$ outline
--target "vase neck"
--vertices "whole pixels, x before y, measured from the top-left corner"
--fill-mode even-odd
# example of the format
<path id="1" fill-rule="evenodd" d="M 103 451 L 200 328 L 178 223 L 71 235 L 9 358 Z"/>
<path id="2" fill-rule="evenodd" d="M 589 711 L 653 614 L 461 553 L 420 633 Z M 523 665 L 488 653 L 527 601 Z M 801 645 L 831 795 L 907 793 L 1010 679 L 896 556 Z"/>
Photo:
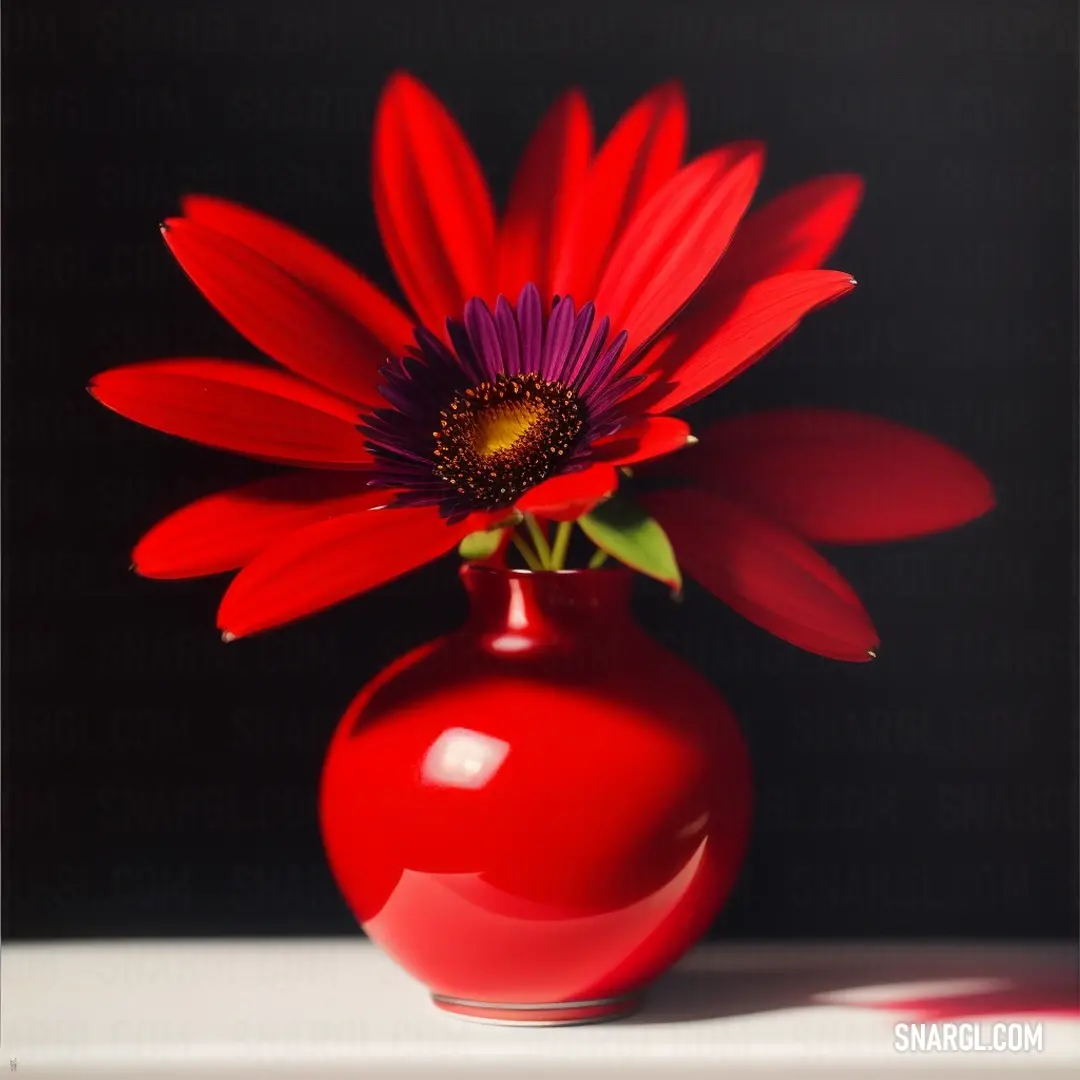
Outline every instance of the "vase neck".
<path id="1" fill-rule="evenodd" d="M 519 633 L 528 635 L 544 627 L 562 628 L 575 634 L 586 634 L 602 629 L 607 637 L 631 626 L 630 598 L 631 574 L 621 570 L 599 570 L 526 572 L 465 565 L 460 573 L 470 600 L 469 628 L 482 633 Z"/>

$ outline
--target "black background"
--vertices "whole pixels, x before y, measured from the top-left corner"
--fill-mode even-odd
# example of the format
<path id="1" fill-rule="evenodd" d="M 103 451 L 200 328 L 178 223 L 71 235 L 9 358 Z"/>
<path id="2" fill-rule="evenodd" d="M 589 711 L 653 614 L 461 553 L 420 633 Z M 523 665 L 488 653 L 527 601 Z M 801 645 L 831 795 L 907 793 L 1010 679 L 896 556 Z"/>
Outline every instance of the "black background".
<path id="1" fill-rule="evenodd" d="M 673 75 L 684 80 L 692 107 L 691 152 L 750 136 L 771 144 L 763 196 L 816 173 L 853 170 L 867 177 L 865 206 L 832 264 L 858 277 L 857 291 L 811 319 L 776 352 L 698 411 L 695 419 L 789 402 L 859 408 L 926 429 L 970 455 L 992 476 L 1001 504 L 991 516 L 957 532 L 917 542 L 829 553 L 863 596 L 884 641 L 876 663 L 853 666 L 821 660 L 768 637 L 692 586 L 682 607 L 644 585 L 637 610 L 654 635 L 689 658 L 730 697 L 750 743 L 760 793 L 752 848 L 736 893 L 714 929 L 732 936 L 964 935 L 1044 936 L 1076 933 L 1074 296 L 1077 18 L 1074 3 L 1031 2 L 630 2 L 68 3 L 6 0 L 3 13 L 4 433 L 3 933 L 8 937 L 356 932 L 323 861 L 316 823 L 317 771 L 336 719 L 358 686 L 407 648 L 455 625 L 464 606 L 448 562 L 300 624 L 226 647 L 213 628 L 222 579 L 150 583 L 127 572 L 127 551 L 152 522 L 185 501 L 260 473 L 262 467 L 148 432 L 94 405 L 82 388 L 97 369 L 162 355 L 253 355 L 193 289 L 161 243 L 156 227 L 183 191 L 210 191 L 262 208 L 325 241 L 390 288 L 367 194 L 372 110 L 385 76 L 403 66 L 428 81 L 463 122 L 500 198 L 532 124 L 568 82 L 585 87 L 603 132 L 641 92 Z"/>

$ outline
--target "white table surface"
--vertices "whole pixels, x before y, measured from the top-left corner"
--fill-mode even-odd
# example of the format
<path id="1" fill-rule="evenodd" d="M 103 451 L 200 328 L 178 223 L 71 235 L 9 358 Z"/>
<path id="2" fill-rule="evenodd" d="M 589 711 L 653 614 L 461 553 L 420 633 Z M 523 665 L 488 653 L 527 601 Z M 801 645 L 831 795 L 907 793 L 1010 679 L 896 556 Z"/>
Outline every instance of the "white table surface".
<path id="1" fill-rule="evenodd" d="M 440 1077 L 487 1080 L 619 1076 L 632 1080 L 657 1077 L 722 1078 L 889 1076 L 1080 1075 L 1080 1022 L 1007 1012 L 1013 1002 L 1046 996 L 1046 986 L 1068 987 L 1077 969 L 1077 950 L 1067 945 L 711 945 L 698 947 L 654 987 L 641 1013 L 621 1021 L 569 1028 L 513 1029 L 469 1023 L 441 1013 L 431 1005 L 424 990 L 363 939 L 279 941 L 100 942 L 3 945 L 0 957 L 0 1070 L 17 1078 L 212 1078 L 218 1080 Z M 1006 1013 L 976 1021 L 988 1030 L 993 1021 L 1043 1021 L 1043 1050 L 1038 1053 L 901 1053 L 894 1048 L 894 1024 L 918 1018 L 883 1004 L 913 999 L 938 1000 L 996 994 Z"/>

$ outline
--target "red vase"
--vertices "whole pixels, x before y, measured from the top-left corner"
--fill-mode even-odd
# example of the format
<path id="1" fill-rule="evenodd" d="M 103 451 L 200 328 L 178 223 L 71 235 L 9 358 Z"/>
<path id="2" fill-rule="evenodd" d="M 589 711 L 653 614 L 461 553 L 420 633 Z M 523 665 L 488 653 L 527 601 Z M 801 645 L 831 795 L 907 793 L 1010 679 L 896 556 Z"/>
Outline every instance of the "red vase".
<path id="1" fill-rule="evenodd" d="M 400 658 L 363 689 L 346 712 L 329 748 L 322 779 L 320 813 L 325 848 L 340 889 L 368 936 L 430 990 L 439 1007 L 466 1017 L 506 1023 L 543 1024 L 579 1023 L 623 1015 L 636 1008 L 642 988 L 678 959 L 705 931 L 732 887 L 747 844 L 752 786 L 746 750 L 730 708 L 709 683 L 637 628 L 629 609 L 631 573 L 619 570 L 532 573 L 465 566 L 462 573 L 472 612 L 462 629 Z"/>

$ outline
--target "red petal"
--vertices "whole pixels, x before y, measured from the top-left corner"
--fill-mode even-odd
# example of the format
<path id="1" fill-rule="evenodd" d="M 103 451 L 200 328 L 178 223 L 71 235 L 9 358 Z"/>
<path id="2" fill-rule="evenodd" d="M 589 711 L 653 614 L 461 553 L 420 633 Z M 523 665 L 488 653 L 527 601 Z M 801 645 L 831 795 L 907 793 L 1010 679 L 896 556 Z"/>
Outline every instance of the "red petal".
<path id="1" fill-rule="evenodd" d="M 499 293 L 516 299 L 524 285 L 531 282 L 536 285 L 545 304 L 551 300 L 557 257 L 562 248 L 588 173 L 593 143 L 592 121 L 585 98 L 576 89 L 564 95 L 550 110 L 538 128 L 523 156 L 514 179 L 499 237 Z"/>
<path id="2" fill-rule="evenodd" d="M 390 79 L 379 103 L 375 120 L 373 194 L 377 219 L 387 254 L 403 290 L 423 323 L 435 333 L 442 333 L 446 316 L 461 317 L 466 300 L 475 296 L 493 301 L 496 252 L 494 210 L 483 174 L 461 130 L 436 97 L 415 78 L 401 72 Z"/>
<path id="3" fill-rule="evenodd" d="M 109 370 L 94 376 L 88 389 L 96 400 L 133 421 L 198 443 L 281 463 L 349 467 L 370 463 L 371 456 L 355 426 L 358 417 L 355 407 L 286 373 L 239 362 L 202 358 L 153 361 Z"/>
<path id="4" fill-rule="evenodd" d="M 286 534 L 323 520 L 387 503 L 392 494 L 368 488 L 368 473 L 329 473 L 307 472 L 278 475 L 200 499 L 165 517 L 140 540 L 132 555 L 135 568 L 141 575 L 154 578 L 182 578 L 213 574 L 241 567 Z"/>
<path id="5" fill-rule="evenodd" d="M 720 148 L 695 160 L 677 173 L 632 220 L 611 257 L 596 296 L 597 311 L 610 317 L 614 327 L 628 331 L 628 350 L 648 341 L 684 307 L 720 260 L 752 198 L 764 164 L 764 149 L 760 144 L 746 143 Z"/>
<path id="6" fill-rule="evenodd" d="M 980 516 L 995 504 L 990 481 L 974 464 L 953 449 L 924 434 L 880 418 L 840 410 L 790 408 L 765 412 L 716 423 L 703 435 L 700 446 L 677 461 L 677 468 L 703 485 L 752 506 L 811 541 L 830 543 L 859 543 L 908 538 L 955 527 Z"/>
<path id="7" fill-rule="evenodd" d="M 293 531 L 266 550 L 237 574 L 221 601 L 217 623 L 229 638 L 243 636 L 306 616 L 389 581 L 440 556 L 453 548 L 466 534 L 482 526 L 469 519 L 450 527 L 434 507 L 373 509 L 349 514 Z"/>
<path id="8" fill-rule="evenodd" d="M 739 228 L 727 252 L 702 293 L 702 301 L 707 304 L 717 297 L 749 285 L 758 280 L 791 271 L 815 269 L 824 264 L 841 240 L 860 204 L 864 186 L 861 178 L 854 175 L 830 175 L 816 178 L 796 186 L 770 201 L 746 218 Z"/>
<path id="9" fill-rule="evenodd" d="M 616 434 L 597 442 L 594 447 L 595 460 L 609 462 L 614 465 L 626 465 L 651 459 L 683 449 L 693 441 L 688 423 L 672 417 L 645 417 L 633 424 L 626 426 Z"/>
<path id="10" fill-rule="evenodd" d="M 229 236 L 185 219 L 168 219 L 163 227 L 164 237 L 177 260 L 214 307 L 256 347 L 304 377 L 359 402 L 375 402 L 379 367 L 385 358 L 368 333 L 332 303 L 307 288 L 275 264 Z"/>
<path id="11" fill-rule="evenodd" d="M 521 511 L 554 520 L 573 520 L 587 512 L 600 501 L 610 495 L 618 486 L 618 476 L 612 464 L 598 463 L 575 472 L 561 474 L 544 481 L 527 492 L 517 502 L 517 508 Z"/>
<path id="12" fill-rule="evenodd" d="M 650 373 L 654 381 L 631 392 L 633 407 L 661 413 L 686 406 L 710 393 L 743 371 L 792 331 L 801 319 L 814 309 L 850 291 L 855 281 L 848 275 L 831 269 L 786 273 L 755 284 L 743 292 L 729 295 L 725 303 L 706 313 L 699 308 L 681 317 L 673 332 L 648 351 L 637 371 Z"/>
<path id="13" fill-rule="evenodd" d="M 305 287 L 320 294 L 354 319 L 379 342 L 375 352 L 399 355 L 414 344 L 412 333 L 413 320 L 365 277 L 323 246 L 297 231 L 265 215 L 226 200 L 204 195 L 189 195 L 182 199 L 183 214 L 190 220 L 233 238 L 293 276 Z"/>
<path id="14" fill-rule="evenodd" d="M 740 614 L 777 636 L 808 651 L 839 660 L 866 661 L 880 639 L 854 591 L 835 569 L 799 539 L 744 506 L 718 496 L 685 490 L 658 492 L 643 497 L 642 502 L 667 531 L 683 570 Z"/>
<path id="15" fill-rule="evenodd" d="M 590 170 L 568 239 L 560 255 L 553 288 L 556 294 L 573 297 L 579 305 L 594 297 L 602 273 L 624 229 L 655 192 L 674 175 L 681 161 L 686 138 L 687 112 L 682 89 L 676 84 L 665 84 L 648 93 L 625 114 L 603 144 Z"/>

